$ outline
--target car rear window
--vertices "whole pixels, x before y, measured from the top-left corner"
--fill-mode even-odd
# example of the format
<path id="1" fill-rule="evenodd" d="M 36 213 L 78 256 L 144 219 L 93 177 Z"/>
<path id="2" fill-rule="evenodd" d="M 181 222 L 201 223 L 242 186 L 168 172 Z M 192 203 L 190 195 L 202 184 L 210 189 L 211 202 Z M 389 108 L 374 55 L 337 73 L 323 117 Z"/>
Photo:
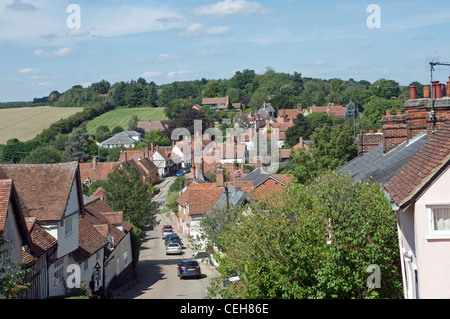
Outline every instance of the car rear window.
<path id="1" fill-rule="evenodd" d="M 198 263 L 194 261 L 190 262 L 184 262 L 183 265 L 187 267 L 194 267 L 198 266 Z"/>
<path id="2" fill-rule="evenodd" d="M 172 243 L 167 246 L 171 247 L 175 247 L 180 246 L 176 243 Z"/>

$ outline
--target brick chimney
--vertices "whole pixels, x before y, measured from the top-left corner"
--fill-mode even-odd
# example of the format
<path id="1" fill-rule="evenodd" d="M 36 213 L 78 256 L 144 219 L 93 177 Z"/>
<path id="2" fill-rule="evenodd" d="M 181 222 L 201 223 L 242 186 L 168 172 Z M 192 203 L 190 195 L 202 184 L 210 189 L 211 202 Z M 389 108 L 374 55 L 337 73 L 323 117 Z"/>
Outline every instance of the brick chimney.
<path id="1" fill-rule="evenodd" d="M 217 168 L 216 173 L 216 183 L 217 187 L 224 187 L 224 172 L 222 168 Z"/>
<path id="2" fill-rule="evenodd" d="M 358 148 L 358 156 L 362 156 L 363 155 L 380 144 L 383 143 L 383 134 L 382 130 L 378 130 L 376 133 L 372 131 L 368 134 L 367 135 L 365 130 L 361 130 L 357 138 Z"/>
<path id="3" fill-rule="evenodd" d="M 396 115 L 387 115 L 382 118 L 383 141 L 384 145 L 384 154 L 390 151 L 402 143 L 406 141 L 408 137 L 407 132 L 406 117 L 407 116 L 403 114 L 399 115 L 399 111 Z"/>

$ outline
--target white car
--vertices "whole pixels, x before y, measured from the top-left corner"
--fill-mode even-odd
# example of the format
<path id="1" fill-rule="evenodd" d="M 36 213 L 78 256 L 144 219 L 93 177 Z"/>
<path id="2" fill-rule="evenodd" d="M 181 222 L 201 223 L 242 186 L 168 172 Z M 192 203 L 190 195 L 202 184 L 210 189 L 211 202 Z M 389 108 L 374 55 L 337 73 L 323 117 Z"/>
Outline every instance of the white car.
<path id="1" fill-rule="evenodd" d="M 173 254 L 182 254 L 182 248 L 180 244 L 178 243 L 169 243 L 166 247 L 166 255 Z"/>

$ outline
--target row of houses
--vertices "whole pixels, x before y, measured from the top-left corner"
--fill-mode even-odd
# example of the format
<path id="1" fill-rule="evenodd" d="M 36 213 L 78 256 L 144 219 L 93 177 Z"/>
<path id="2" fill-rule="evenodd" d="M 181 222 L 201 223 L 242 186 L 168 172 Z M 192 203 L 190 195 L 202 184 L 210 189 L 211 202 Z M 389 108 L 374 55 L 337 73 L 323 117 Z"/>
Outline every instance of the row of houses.
<path id="1" fill-rule="evenodd" d="M 186 186 L 181 195 L 177 200 L 178 208 L 175 223 L 178 227 L 178 231 L 185 234 L 190 237 L 195 238 L 199 235 L 199 225 L 203 216 L 216 209 L 222 209 L 249 203 L 257 207 L 259 202 L 276 196 L 281 193 L 286 186 L 292 182 L 292 176 L 287 174 L 268 174 L 263 167 L 258 167 L 250 172 L 243 169 L 243 165 L 241 165 L 234 170 L 230 166 L 220 165 L 215 169 L 216 182 L 205 183 L 203 180 L 195 179 L 188 181 Z M 231 174 L 224 174 L 226 167 Z"/>
<path id="2" fill-rule="evenodd" d="M 410 100 L 405 102 L 404 109 L 396 112 L 388 111 L 382 119 L 382 130 L 367 132 L 362 130 L 358 136 L 359 156 L 341 167 L 336 171 L 348 175 L 356 181 L 368 180 L 380 184 L 396 215 L 404 293 L 406 299 L 450 298 L 450 279 L 448 272 L 450 261 L 450 186 L 450 91 L 444 96 L 430 96 L 430 85 L 424 85 L 424 98 L 416 99 L 416 86 L 410 86 Z"/>
<path id="3" fill-rule="evenodd" d="M 55 164 L 0 164 L 0 234 L 8 241 L 0 248 L 5 250 L 0 259 L 0 265 L 7 259 L 14 264 L 22 262 L 30 272 L 26 280 L 32 284 L 23 297 L 30 299 L 42 299 L 66 294 L 69 277 L 86 283 L 90 294 L 105 292 L 108 289 L 117 290 L 124 284 L 133 280 L 135 275 L 132 263 L 131 234 L 132 226 L 125 221 L 122 212 L 116 212 L 99 197 L 87 197 L 83 196 L 79 162 Z M 79 269 L 79 273 L 75 273 L 73 269 Z"/>

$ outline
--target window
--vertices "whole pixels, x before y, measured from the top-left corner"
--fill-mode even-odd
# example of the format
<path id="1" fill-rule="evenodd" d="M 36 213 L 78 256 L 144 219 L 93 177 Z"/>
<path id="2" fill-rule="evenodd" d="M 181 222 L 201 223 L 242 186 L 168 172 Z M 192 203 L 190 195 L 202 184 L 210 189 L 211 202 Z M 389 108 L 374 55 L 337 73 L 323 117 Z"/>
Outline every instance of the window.
<path id="1" fill-rule="evenodd" d="M 65 234 L 66 236 L 72 233 L 72 217 L 67 217 L 69 218 L 65 218 L 64 222 L 65 230 Z"/>
<path id="2" fill-rule="evenodd" d="M 124 252 L 124 266 L 126 267 L 128 264 L 128 253 L 126 249 Z"/>
<path id="3" fill-rule="evenodd" d="M 60 259 L 54 263 L 54 287 L 58 286 L 61 282 L 62 284 L 63 276 L 63 259 Z"/>
<path id="4" fill-rule="evenodd" d="M 434 205 L 428 206 L 429 220 L 429 235 L 433 238 L 450 238 L 450 204 L 448 205 Z"/>

